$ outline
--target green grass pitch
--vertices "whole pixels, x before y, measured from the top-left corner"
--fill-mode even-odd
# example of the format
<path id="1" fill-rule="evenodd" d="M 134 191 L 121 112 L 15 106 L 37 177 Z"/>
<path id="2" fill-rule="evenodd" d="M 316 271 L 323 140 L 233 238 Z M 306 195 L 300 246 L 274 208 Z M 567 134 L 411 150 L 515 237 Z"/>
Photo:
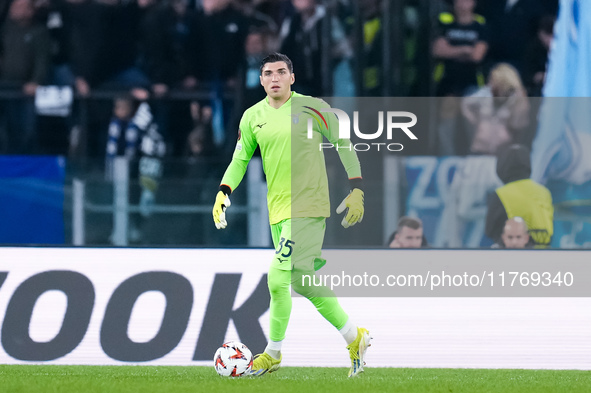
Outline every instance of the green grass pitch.
<path id="1" fill-rule="evenodd" d="M 367 368 L 365 373 L 356 378 L 348 379 L 344 368 L 311 368 L 285 367 L 275 373 L 258 378 L 223 378 L 218 376 L 212 367 L 116 366 L 72 366 L 0 365 L 0 392 L 7 393 L 58 393 L 110 393 L 127 392 L 156 393 L 210 392 L 271 393 L 394 392 L 442 392 L 446 393 L 465 392 L 470 393 L 493 392 L 571 393 L 591 391 L 591 371 L 519 370 L 447 369 Z"/>

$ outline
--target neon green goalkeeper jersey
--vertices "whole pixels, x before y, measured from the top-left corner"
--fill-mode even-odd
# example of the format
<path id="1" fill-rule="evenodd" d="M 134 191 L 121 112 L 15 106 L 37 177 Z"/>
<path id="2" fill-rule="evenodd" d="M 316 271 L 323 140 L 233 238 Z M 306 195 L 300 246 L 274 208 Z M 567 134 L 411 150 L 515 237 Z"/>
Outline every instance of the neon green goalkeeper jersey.
<path id="1" fill-rule="evenodd" d="M 318 110 L 330 107 L 325 101 L 293 92 L 289 100 L 277 110 L 269 105 L 267 97 L 245 111 L 241 120 L 238 139 L 232 160 L 223 177 L 221 184 L 228 185 L 233 192 L 239 185 L 246 171 L 248 164 L 258 144 L 260 148 L 268 189 L 267 198 L 270 223 L 275 224 L 286 219 L 298 217 L 330 217 L 330 208 L 328 182 L 323 151 L 320 147 L 324 136 L 335 146 L 339 146 L 338 152 L 349 178 L 361 178 L 360 162 L 349 140 L 339 138 L 337 117 L 331 113 L 323 113 L 321 117 L 313 109 Z M 312 119 L 313 131 L 308 135 L 308 119 Z"/>

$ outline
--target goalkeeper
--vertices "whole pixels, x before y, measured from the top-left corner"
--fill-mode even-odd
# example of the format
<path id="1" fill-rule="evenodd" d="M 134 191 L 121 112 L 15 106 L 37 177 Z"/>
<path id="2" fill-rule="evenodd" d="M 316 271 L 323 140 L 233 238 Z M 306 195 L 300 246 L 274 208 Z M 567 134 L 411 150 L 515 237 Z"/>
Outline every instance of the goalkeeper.
<path id="1" fill-rule="evenodd" d="M 330 210 L 327 175 L 323 154 L 319 147 L 324 137 L 339 148 L 339 155 L 349 177 L 351 191 L 337 209 L 337 213 L 346 212 L 341 224 L 347 228 L 362 220 L 364 209 L 360 163 L 354 149 L 342 148 L 352 142 L 338 138 L 338 119 L 332 114 L 322 115 L 319 110 L 329 108 L 327 102 L 291 91 L 291 86 L 295 80 L 291 60 L 283 54 L 275 53 L 265 58 L 261 65 L 260 81 L 267 94 L 266 98 L 246 110 L 241 119 L 238 140 L 232 160 L 223 177 L 213 210 L 214 223 L 218 229 L 226 227 L 225 211 L 230 205 L 229 195 L 240 183 L 256 147 L 260 147 L 268 188 L 267 200 L 275 252 L 268 274 L 268 285 L 270 293 L 270 340 L 264 352 L 255 356 L 251 374 L 258 376 L 278 370 L 282 359 L 281 349 L 291 313 L 292 302 L 290 287 L 311 301 L 323 317 L 329 321 L 344 336 L 351 361 L 349 378 L 363 372 L 365 350 L 370 344 L 369 330 L 355 326 L 340 305 L 333 292 L 325 287 L 304 287 L 301 278 L 302 274 L 311 275 L 326 262 L 320 258 L 325 229 L 325 219 L 330 216 Z M 313 127 L 313 132 L 307 133 L 308 123 Z"/>

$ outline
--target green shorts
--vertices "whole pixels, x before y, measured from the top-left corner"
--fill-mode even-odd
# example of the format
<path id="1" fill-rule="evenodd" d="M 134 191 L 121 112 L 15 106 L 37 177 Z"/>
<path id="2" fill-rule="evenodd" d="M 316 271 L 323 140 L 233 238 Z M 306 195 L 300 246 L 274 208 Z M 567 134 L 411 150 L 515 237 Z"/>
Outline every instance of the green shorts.
<path id="1" fill-rule="evenodd" d="M 275 248 L 275 254 L 272 261 L 271 266 L 283 270 L 291 270 L 312 271 L 317 270 L 323 266 L 326 261 L 321 258 L 321 252 L 325 231 L 325 217 L 319 217 L 317 218 L 299 218 L 287 219 L 271 226 L 272 237 Z"/>

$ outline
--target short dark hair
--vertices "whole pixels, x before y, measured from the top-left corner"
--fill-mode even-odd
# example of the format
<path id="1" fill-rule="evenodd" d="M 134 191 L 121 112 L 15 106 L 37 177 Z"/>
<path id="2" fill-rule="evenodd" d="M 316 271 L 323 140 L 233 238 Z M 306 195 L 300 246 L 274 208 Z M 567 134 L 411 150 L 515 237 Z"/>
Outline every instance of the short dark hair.
<path id="1" fill-rule="evenodd" d="M 293 73 L 293 66 L 292 62 L 289 58 L 289 57 L 283 54 L 276 52 L 274 52 L 265 57 L 262 61 L 260 67 L 260 73 L 262 76 L 262 72 L 264 67 L 267 63 L 272 63 L 281 61 L 285 62 L 287 66 L 290 73 Z"/>
<path id="2" fill-rule="evenodd" d="M 398 224 L 398 231 L 399 231 L 404 227 L 408 227 L 414 230 L 418 230 L 416 229 L 422 228 L 422 222 L 419 218 L 415 218 L 407 216 L 404 216 L 399 219 Z"/>
<path id="3" fill-rule="evenodd" d="M 402 216 L 398 222 L 397 230 L 393 232 L 390 236 L 386 245 L 390 245 L 395 238 L 397 234 L 401 231 L 403 227 L 408 227 L 414 230 L 416 230 L 423 227 L 422 222 L 419 218 L 415 218 L 407 216 Z M 423 239 L 421 247 L 427 247 L 428 244 L 423 234 Z"/>

